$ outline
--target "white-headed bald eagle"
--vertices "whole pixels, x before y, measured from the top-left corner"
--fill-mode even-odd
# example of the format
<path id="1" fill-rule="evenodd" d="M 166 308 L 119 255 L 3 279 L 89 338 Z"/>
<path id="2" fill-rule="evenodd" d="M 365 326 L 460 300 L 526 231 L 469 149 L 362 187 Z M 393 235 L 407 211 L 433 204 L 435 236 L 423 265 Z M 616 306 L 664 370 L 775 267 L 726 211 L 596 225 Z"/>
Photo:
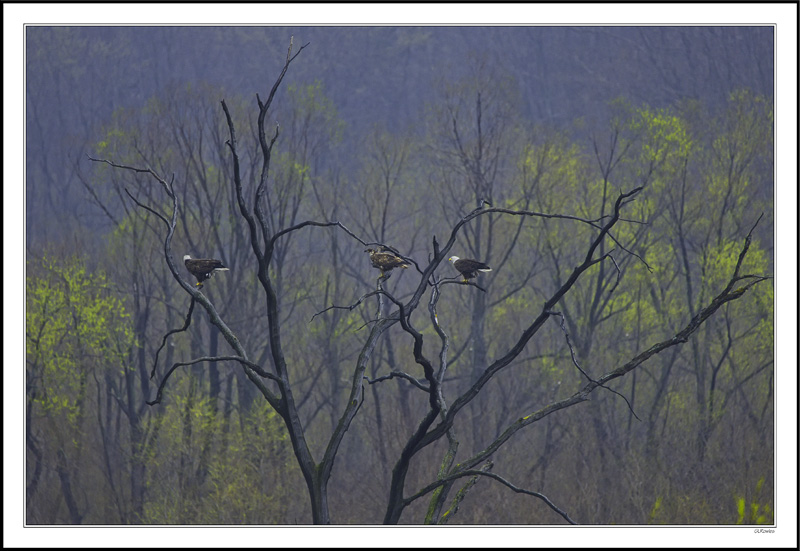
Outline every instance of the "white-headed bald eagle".
<path id="1" fill-rule="evenodd" d="M 409 267 L 406 261 L 390 252 L 384 251 L 380 251 L 370 248 L 364 250 L 369 253 L 369 256 L 372 266 L 380 270 L 381 272 L 381 277 L 395 268 L 400 268 L 405 269 Z"/>
<path id="2" fill-rule="evenodd" d="M 476 278 L 479 272 L 488 272 L 493 270 L 486 264 L 472 259 L 462 259 L 457 256 L 451 256 L 449 260 L 464 278 L 464 282 L 467 282 L 469 279 Z"/>
<path id="3" fill-rule="evenodd" d="M 216 271 L 226 271 L 230 270 L 219 260 L 213 259 L 192 259 L 188 254 L 183 257 L 186 268 L 197 280 L 196 287 L 202 288 L 203 281 L 208 280 Z"/>

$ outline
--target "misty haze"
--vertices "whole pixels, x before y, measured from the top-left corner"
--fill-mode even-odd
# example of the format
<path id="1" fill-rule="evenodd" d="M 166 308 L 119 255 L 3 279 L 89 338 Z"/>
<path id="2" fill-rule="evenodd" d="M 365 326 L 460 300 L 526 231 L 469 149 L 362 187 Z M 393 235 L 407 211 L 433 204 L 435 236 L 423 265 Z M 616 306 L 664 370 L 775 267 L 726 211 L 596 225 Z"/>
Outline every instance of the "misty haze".
<path id="1" fill-rule="evenodd" d="M 773 26 L 699 27 L 26 27 L 26 299 L 25 518 L 27 524 L 228 524 L 720 525 L 774 524 L 773 175 Z"/>

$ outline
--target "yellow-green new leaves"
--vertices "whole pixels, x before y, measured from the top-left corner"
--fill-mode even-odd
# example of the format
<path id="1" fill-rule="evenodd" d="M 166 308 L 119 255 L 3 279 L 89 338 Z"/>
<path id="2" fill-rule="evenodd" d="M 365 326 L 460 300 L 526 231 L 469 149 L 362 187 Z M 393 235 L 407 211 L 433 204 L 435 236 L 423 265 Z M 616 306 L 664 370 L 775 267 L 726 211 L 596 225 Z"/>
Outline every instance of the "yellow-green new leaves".
<path id="1" fill-rule="evenodd" d="M 585 191 L 581 189 L 589 179 L 590 169 L 585 158 L 577 144 L 570 144 L 564 138 L 554 137 L 539 145 L 529 144 L 524 148 L 522 161 L 519 165 L 520 197 L 529 197 L 538 210 L 545 212 L 574 213 L 581 213 L 585 206 Z M 507 206 L 514 209 L 517 204 L 511 203 Z"/>
<path id="2" fill-rule="evenodd" d="M 155 524 L 271 524 L 292 522 L 288 515 L 302 483 L 302 479 L 287 442 L 288 434 L 277 413 L 264 401 L 255 401 L 249 410 L 235 408 L 227 415 L 222 412 L 222 404 L 216 404 L 199 390 L 196 379 L 190 376 L 176 378 L 171 398 L 164 406 L 159 429 L 148 447 L 148 492 L 151 497 L 145 506 L 144 522 Z"/>
<path id="3" fill-rule="evenodd" d="M 659 166 L 677 161 L 686 158 L 691 152 L 693 144 L 688 134 L 685 122 L 667 109 L 655 109 L 643 108 L 637 110 L 636 115 L 631 124 L 633 130 L 642 133 L 642 141 L 640 159 L 645 162 L 645 166 Z"/>
<path id="4" fill-rule="evenodd" d="M 771 162 L 771 149 L 773 142 L 772 129 L 774 118 L 772 101 L 746 90 L 738 90 L 730 94 L 727 109 L 715 123 L 716 137 L 713 143 L 713 151 L 720 168 L 728 170 L 734 174 L 741 174 L 760 156 L 767 156 Z"/>
<path id="5" fill-rule="evenodd" d="M 117 372 L 125 370 L 126 357 L 134 342 L 130 319 L 120 299 L 112 294 L 104 273 L 89 274 L 82 260 L 72 258 L 62 264 L 45 257 L 35 265 L 29 264 L 30 275 L 26 278 L 26 351 L 29 397 L 43 415 L 65 415 L 71 424 L 77 423 L 85 396 L 87 379 L 92 371 L 113 370 Z"/>
<path id="6" fill-rule="evenodd" d="M 307 143 L 311 141 L 328 142 L 338 143 L 341 139 L 345 123 L 339 117 L 337 110 L 332 100 L 325 95 L 322 83 L 315 81 L 312 85 L 300 86 L 294 84 L 287 86 L 287 93 L 293 109 L 291 120 L 296 136 Z M 314 136 L 308 136 L 305 130 L 314 128 Z"/>
<path id="7" fill-rule="evenodd" d="M 745 497 L 737 497 L 736 500 L 738 517 L 737 524 L 774 524 L 774 519 L 773 510 L 768 503 L 762 506 L 759 502 L 762 498 L 762 491 L 765 480 L 762 476 L 757 482 L 755 491 L 748 508 Z"/>

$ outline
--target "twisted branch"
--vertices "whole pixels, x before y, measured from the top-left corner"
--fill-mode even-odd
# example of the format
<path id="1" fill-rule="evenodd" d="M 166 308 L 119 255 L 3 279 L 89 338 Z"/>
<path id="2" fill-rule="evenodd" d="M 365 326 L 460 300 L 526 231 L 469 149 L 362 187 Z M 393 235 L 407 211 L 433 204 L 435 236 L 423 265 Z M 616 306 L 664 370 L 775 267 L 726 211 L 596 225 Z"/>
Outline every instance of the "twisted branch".
<path id="1" fill-rule="evenodd" d="M 154 378 L 157 367 L 159 354 L 165 345 L 168 337 L 173 334 L 185 331 L 187 330 L 191 323 L 191 318 L 196 301 L 194 296 L 193 296 L 187 313 L 185 319 L 184 324 L 181 328 L 170 330 L 163 336 L 161 345 L 158 348 L 156 352 L 152 370 L 150 375 L 150 379 Z"/>
<path id="2" fill-rule="evenodd" d="M 178 367 L 193 365 L 202 362 L 236 361 L 256 372 L 261 376 L 278 382 L 280 380 L 273 375 L 265 371 L 258 365 L 244 358 L 237 356 L 222 356 L 210 357 L 206 356 L 183 362 L 177 362 L 169 369 L 159 385 L 156 397 L 153 401 L 147 401 L 146 403 L 151 406 L 160 403 L 162 399 L 163 390 L 169 378 Z"/>
<path id="3" fill-rule="evenodd" d="M 568 522 L 573 525 L 577 524 L 567 513 L 558 507 L 545 495 L 537 492 L 520 488 L 509 482 L 500 476 L 487 470 L 479 470 L 469 469 L 460 471 L 442 478 L 426 486 L 413 495 L 403 500 L 405 507 L 409 504 L 439 487 L 452 481 L 467 476 L 485 476 L 499 482 L 515 492 L 533 496 L 541 500 Z"/>
<path id="4" fill-rule="evenodd" d="M 366 376 L 362 376 L 369 384 L 373 384 L 387 380 L 390 380 L 396 378 L 401 378 L 409 381 L 413 385 L 426 392 L 430 392 L 430 388 L 426 386 L 417 379 L 403 372 L 397 371 L 395 370 L 386 375 L 372 379 Z"/>
<path id="5" fill-rule="evenodd" d="M 582 374 L 591 382 L 597 382 L 590 377 L 581 367 L 578 363 L 574 349 L 567 329 L 565 325 L 565 319 L 563 313 L 556 311 L 552 311 L 548 314 L 559 316 L 561 320 L 559 324 L 564 333 L 571 357 L 573 363 Z M 635 412 L 629 400 L 622 394 L 617 391 L 606 386 L 598 383 L 599 386 L 621 397 L 626 403 L 629 409 L 635 418 L 640 421 L 641 420 Z"/>

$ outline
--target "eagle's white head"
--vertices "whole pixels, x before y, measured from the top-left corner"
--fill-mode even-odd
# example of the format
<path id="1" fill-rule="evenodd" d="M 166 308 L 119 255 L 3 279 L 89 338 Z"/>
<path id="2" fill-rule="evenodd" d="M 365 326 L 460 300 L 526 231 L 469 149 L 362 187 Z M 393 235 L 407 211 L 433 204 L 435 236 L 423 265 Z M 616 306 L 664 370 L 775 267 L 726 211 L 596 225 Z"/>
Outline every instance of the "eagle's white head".
<path id="1" fill-rule="evenodd" d="M 451 263 L 455 263 L 460 258 L 457 256 L 452 256 L 448 259 Z"/>
<path id="2" fill-rule="evenodd" d="M 186 254 L 185 256 L 184 254 L 183 260 L 185 261 L 191 259 L 190 255 Z"/>

